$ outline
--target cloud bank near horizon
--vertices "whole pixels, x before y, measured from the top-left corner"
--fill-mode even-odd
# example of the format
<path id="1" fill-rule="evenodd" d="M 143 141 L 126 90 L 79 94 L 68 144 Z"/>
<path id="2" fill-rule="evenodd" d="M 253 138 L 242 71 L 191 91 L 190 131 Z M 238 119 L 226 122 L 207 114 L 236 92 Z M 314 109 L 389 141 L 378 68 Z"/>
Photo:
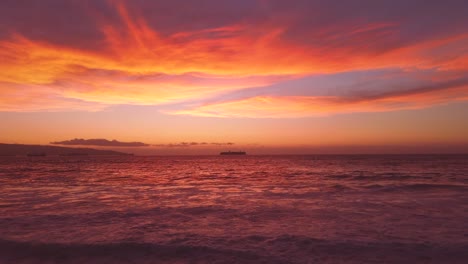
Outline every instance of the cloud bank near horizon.
<path id="1" fill-rule="evenodd" d="M 58 145 L 62 145 L 83 146 L 96 146 L 117 147 L 146 147 L 151 145 L 141 142 L 123 142 L 115 140 L 99 139 L 84 139 L 74 138 L 76 139 L 61 141 L 52 142 L 49 144 Z"/>
<path id="2" fill-rule="evenodd" d="M 99 111 L 118 105 L 161 106 L 165 113 L 201 116 L 230 117 L 300 117 L 355 112 L 374 112 L 424 108 L 439 104 L 468 100 L 468 19 L 466 15 L 468 4 L 463 1 L 407 1 L 399 0 L 388 3 L 368 0 L 357 3 L 352 1 L 295 1 L 294 5 L 275 0 L 255 1 L 220 1 L 208 0 L 197 3 L 182 1 L 129 1 L 119 0 L 83 2 L 72 1 L 45 0 L 41 1 L 3 1 L 0 6 L 0 111 L 19 112 L 60 111 Z"/>

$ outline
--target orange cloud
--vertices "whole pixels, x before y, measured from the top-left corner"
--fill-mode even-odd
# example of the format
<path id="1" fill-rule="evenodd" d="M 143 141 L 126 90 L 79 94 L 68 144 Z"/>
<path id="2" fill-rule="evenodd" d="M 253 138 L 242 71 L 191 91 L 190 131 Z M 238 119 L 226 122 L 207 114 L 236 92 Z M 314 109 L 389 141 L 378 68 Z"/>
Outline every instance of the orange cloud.
<path id="1" fill-rule="evenodd" d="M 150 105 L 161 104 L 186 100 L 193 100 L 215 95 L 218 93 L 237 90 L 247 87 L 258 87 L 267 86 L 283 80 L 291 79 L 291 77 L 283 76 L 255 76 L 241 77 L 217 76 L 198 74 L 168 75 L 164 74 L 144 75 L 140 76 L 136 75 L 130 76 L 121 72 L 95 71 L 84 70 L 83 72 L 70 74 L 61 78 L 54 84 L 63 96 L 67 98 L 74 98 L 86 101 L 110 104 L 127 104 Z"/>
<path id="2" fill-rule="evenodd" d="M 0 111 L 11 112 L 39 112 L 44 111 L 48 112 L 86 110 L 87 111 L 99 111 L 105 109 L 106 105 L 99 103 L 88 102 L 76 99 L 64 98 L 59 95 L 56 90 L 50 88 L 37 86 L 38 85 L 20 85 L 0 83 Z"/>
<path id="3" fill-rule="evenodd" d="M 192 109 L 172 112 L 172 114 L 214 117 L 281 118 L 292 118 L 312 116 L 320 116 L 341 113 L 370 112 L 377 112 L 425 108 L 429 106 L 455 101 L 459 101 L 468 100 L 468 85 L 464 85 L 446 89 L 442 91 L 434 90 L 378 96 L 373 98 L 360 98 L 352 99 L 335 96 L 261 96 L 238 100 L 204 105 Z"/>
<path id="4" fill-rule="evenodd" d="M 288 79 L 315 74 L 393 67 L 404 68 L 437 68 L 459 72 L 467 69 L 467 63 L 466 48 L 468 35 L 459 33 L 440 39 L 428 39 L 400 46 L 394 43 L 398 41 L 398 23 L 383 22 L 364 25 L 338 25 L 314 30 L 303 38 L 309 41 L 302 43 L 284 38 L 290 24 L 270 21 L 250 25 L 242 22 L 220 27 L 167 34 L 163 34 L 152 28 L 142 16 L 136 16 L 120 1 L 110 1 L 118 14 L 122 25 L 113 23 L 100 16 L 96 15 L 103 38 L 100 42 L 103 46 L 95 50 L 84 49 L 35 40 L 16 34 L 0 42 L 0 80 L 2 84 L 0 92 L 0 110 L 5 111 L 27 110 L 32 111 L 67 109 L 97 110 L 107 105 L 122 104 L 153 105 L 200 99 L 227 92 L 248 88 L 266 86 Z M 242 101 L 203 106 L 185 113 L 200 115 L 231 116 L 250 116 L 257 112 L 259 116 L 277 116 L 282 111 L 290 111 L 289 116 L 340 111 L 341 104 L 329 104 L 334 98 L 300 97 L 259 97 Z M 353 108 L 371 110 L 371 106 L 361 102 L 347 106 Z M 320 39 L 322 44 L 314 44 L 314 39 Z M 288 106 L 278 107 L 279 102 Z M 439 52 L 444 56 L 433 56 Z M 21 100 L 15 97 L 21 93 Z"/>

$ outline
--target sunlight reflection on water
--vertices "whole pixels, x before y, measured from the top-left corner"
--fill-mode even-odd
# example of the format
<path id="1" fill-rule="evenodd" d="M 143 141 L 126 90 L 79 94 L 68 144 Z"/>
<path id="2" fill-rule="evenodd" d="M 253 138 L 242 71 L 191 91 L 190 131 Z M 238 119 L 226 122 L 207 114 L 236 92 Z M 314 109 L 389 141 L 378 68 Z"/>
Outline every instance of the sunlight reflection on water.
<path id="1" fill-rule="evenodd" d="M 282 260 L 291 260 L 298 248 L 311 246 L 317 240 L 333 243 L 396 243 L 450 245 L 466 245 L 468 241 L 466 234 L 468 214 L 468 158 L 463 156 L 263 156 L 228 157 L 56 157 L 30 158 L 0 158 L 0 240 L 26 242 L 91 244 L 136 242 L 154 245 L 185 245 L 227 250 L 251 251 L 256 254 Z"/>

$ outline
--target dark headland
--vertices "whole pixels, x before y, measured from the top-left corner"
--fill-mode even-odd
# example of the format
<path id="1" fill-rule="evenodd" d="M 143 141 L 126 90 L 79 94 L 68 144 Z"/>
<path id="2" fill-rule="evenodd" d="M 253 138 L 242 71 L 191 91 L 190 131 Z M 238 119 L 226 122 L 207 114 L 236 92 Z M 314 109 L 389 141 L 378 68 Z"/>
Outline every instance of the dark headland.
<path id="1" fill-rule="evenodd" d="M 92 156 L 97 155 L 116 155 L 121 156 L 132 155 L 130 154 L 116 151 L 108 150 L 101 150 L 89 148 L 74 148 L 54 146 L 42 145 L 33 145 L 11 144 L 6 144 L 0 143 L 0 156 L 27 156 L 25 155 L 34 156 L 83 156 L 88 155 Z"/>

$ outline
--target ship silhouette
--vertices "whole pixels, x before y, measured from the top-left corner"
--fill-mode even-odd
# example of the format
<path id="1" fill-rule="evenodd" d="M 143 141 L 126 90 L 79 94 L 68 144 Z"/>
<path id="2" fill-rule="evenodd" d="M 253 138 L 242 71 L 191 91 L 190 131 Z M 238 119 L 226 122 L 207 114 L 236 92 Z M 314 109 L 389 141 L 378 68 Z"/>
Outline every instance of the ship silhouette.
<path id="1" fill-rule="evenodd" d="M 247 153 L 243 151 L 229 151 L 225 152 L 220 152 L 220 155 L 246 155 Z"/>
<path id="2" fill-rule="evenodd" d="M 28 153 L 27 156 L 30 157 L 43 157 L 47 156 L 47 154 L 43 152 L 30 152 L 32 153 Z"/>

